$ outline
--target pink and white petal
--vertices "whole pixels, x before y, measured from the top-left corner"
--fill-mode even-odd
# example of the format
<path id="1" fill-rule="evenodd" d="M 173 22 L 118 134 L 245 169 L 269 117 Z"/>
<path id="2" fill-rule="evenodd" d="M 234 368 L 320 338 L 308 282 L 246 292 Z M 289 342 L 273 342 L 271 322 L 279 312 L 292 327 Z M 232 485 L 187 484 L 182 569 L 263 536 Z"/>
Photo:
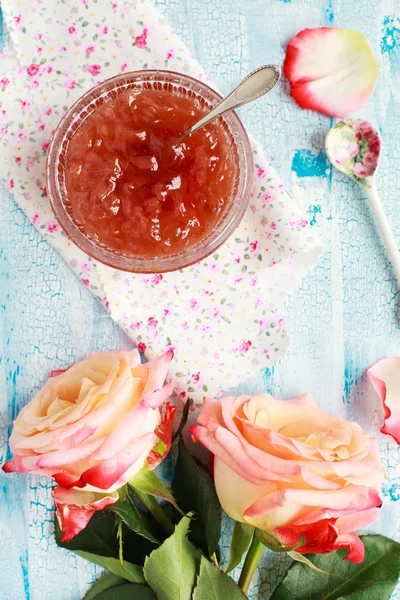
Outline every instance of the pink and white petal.
<path id="1" fill-rule="evenodd" d="M 323 477 L 317 474 L 310 469 L 302 468 L 301 471 L 301 476 L 305 483 L 319 490 L 336 490 L 342 488 L 341 484 L 332 480 Z"/>
<path id="2" fill-rule="evenodd" d="M 143 400 L 147 405 L 153 409 L 158 409 L 162 407 L 162 406 L 171 396 L 173 394 L 174 386 L 173 382 L 169 382 L 159 389 L 150 394 L 145 397 L 143 393 Z"/>
<path id="3" fill-rule="evenodd" d="M 84 483 L 102 490 L 108 490 L 129 470 L 144 453 L 149 453 L 156 442 L 156 436 L 153 431 L 133 440 L 117 454 L 97 465 L 89 469 L 82 474 L 81 479 Z"/>
<path id="4" fill-rule="evenodd" d="M 2 470 L 7 473 L 14 472 L 24 474 L 34 472 L 40 472 L 36 465 L 37 462 L 40 457 L 39 455 L 27 456 L 21 456 L 17 455 L 10 459 L 3 465 Z"/>
<path id="5" fill-rule="evenodd" d="M 338 536 L 332 549 L 332 550 L 349 549 L 349 553 L 344 559 L 357 564 L 363 562 L 365 554 L 365 549 L 363 543 L 356 533 L 349 533 L 347 534 L 342 534 Z"/>
<path id="6" fill-rule="evenodd" d="M 119 497 L 118 491 L 111 494 L 105 495 L 76 490 L 67 490 L 56 486 L 53 491 L 53 497 L 56 503 L 56 514 L 60 527 L 63 532 L 62 541 L 68 542 L 76 535 L 85 528 L 91 518 L 96 511 L 102 510 L 118 501 Z"/>
<path id="7" fill-rule="evenodd" d="M 302 107 L 316 110 L 333 117 L 346 117 L 360 108 L 366 103 L 371 93 L 378 74 L 378 66 L 365 36 L 358 31 L 338 28 L 321 27 L 312 29 L 303 29 L 288 43 L 283 72 L 290 82 L 293 99 Z"/>
<path id="8" fill-rule="evenodd" d="M 286 475 L 296 475 L 300 473 L 301 469 L 295 461 L 280 458 L 262 451 L 248 443 L 245 439 L 239 440 L 233 433 L 222 427 L 217 427 L 214 432 L 214 436 L 218 444 L 236 460 L 244 471 L 249 463 L 253 464 L 254 466 L 267 471 L 282 475 L 282 480 L 287 480 Z"/>
<path id="9" fill-rule="evenodd" d="M 400 443 L 400 357 L 390 357 L 382 360 L 373 365 L 367 372 L 370 379 L 382 402 L 384 413 L 384 425 L 381 429 L 381 432 L 392 436 L 399 445 Z"/>
<path id="10" fill-rule="evenodd" d="M 373 522 L 378 519 L 379 513 L 378 508 L 372 508 L 367 510 L 359 512 L 349 514 L 338 518 L 335 525 L 341 534 L 351 533 L 355 531 L 363 528 L 367 526 Z"/>
<path id="11" fill-rule="evenodd" d="M 54 451 L 40 456 L 36 463 L 37 468 L 42 469 L 52 469 L 72 464 L 91 456 L 103 443 L 106 439 L 106 436 L 88 440 L 68 450 L 64 450 Z"/>
<path id="12" fill-rule="evenodd" d="M 153 432 L 161 422 L 160 411 L 152 409 L 142 400 L 112 432 L 106 439 L 103 445 L 94 453 L 92 458 L 96 462 L 101 462 L 109 459 L 117 454 L 135 438 L 138 438 L 145 433 Z"/>
<path id="13" fill-rule="evenodd" d="M 222 410 L 221 401 L 210 397 L 205 397 L 197 420 L 199 424 L 207 428 L 210 420 L 216 423 L 222 424 Z M 233 396 L 228 398 L 233 401 Z M 245 397 L 248 399 L 251 397 Z"/>
<path id="14" fill-rule="evenodd" d="M 349 484 L 347 487 L 340 490 L 321 491 L 313 489 L 309 490 L 297 489 L 290 489 L 282 490 L 265 498 L 250 506 L 246 511 L 245 516 L 253 517 L 261 515 L 281 507 L 289 503 L 293 503 L 304 506 L 324 507 L 326 509 L 352 511 L 362 511 L 381 506 L 382 502 L 377 491 Z"/>
<path id="15" fill-rule="evenodd" d="M 256 465 L 253 465 L 251 460 L 247 458 L 240 465 L 235 455 L 234 459 L 215 439 L 214 435 L 209 430 L 197 425 L 195 425 L 190 428 L 190 433 L 195 441 L 199 441 L 213 454 L 240 476 L 250 482 L 259 485 L 263 485 L 270 482 L 281 481 L 291 481 L 286 478 L 275 473 L 269 472 Z"/>
<path id="16" fill-rule="evenodd" d="M 153 394 L 163 386 L 166 377 L 168 373 L 169 366 L 173 358 L 174 354 L 172 350 L 168 350 L 167 352 L 143 365 L 147 370 L 147 380 L 143 391 L 142 398 L 153 408 L 158 408 L 160 405 L 157 399 L 153 399 Z"/>

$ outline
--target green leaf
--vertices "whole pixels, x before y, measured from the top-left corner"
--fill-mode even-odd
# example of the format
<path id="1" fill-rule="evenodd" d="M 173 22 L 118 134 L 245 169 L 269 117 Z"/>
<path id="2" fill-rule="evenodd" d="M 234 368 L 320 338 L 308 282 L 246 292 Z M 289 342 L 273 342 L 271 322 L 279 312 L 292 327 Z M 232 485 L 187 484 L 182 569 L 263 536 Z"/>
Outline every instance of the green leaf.
<path id="1" fill-rule="evenodd" d="M 368 535 L 361 538 L 365 546 L 365 558 L 363 563 L 355 564 L 342 559 L 346 556 L 347 551 L 343 550 L 324 555 L 311 555 L 310 559 L 316 567 L 328 572 L 338 574 L 341 578 L 316 573 L 305 566 L 296 562 L 291 566 L 282 582 L 273 593 L 271 600 L 325 600 L 388 600 L 398 581 L 400 570 L 400 544 L 383 536 L 377 535 Z"/>
<path id="2" fill-rule="evenodd" d="M 158 600 L 191 600 L 192 596 L 192 592 L 200 562 L 200 552 L 188 541 L 187 537 L 190 521 L 190 517 L 183 517 L 175 529 L 175 533 L 165 541 L 160 548 L 156 549 L 146 559 L 144 569 L 145 577 L 147 581 L 156 594 Z"/>
<path id="3" fill-rule="evenodd" d="M 136 583 L 142 583 L 145 581 L 143 575 L 143 567 L 124 561 L 124 566 L 122 567 L 118 558 L 106 557 L 83 551 L 75 550 L 74 552 L 81 557 L 102 567 L 108 570 L 112 573 L 129 581 Z"/>
<path id="4" fill-rule="evenodd" d="M 227 567 L 225 568 L 225 572 L 228 573 L 238 566 L 241 562 L 243 556 L 247 551 L 251 543 L 254 533 L 254 527 L 251 526 L 245 523 L 241 523 L 236 521 L 235 524 L 231 541 L 230 553 Z"/>
<path id="5" fill-rule="evenodd" d="M 227 575 L 209 562 L 206 558 L 202 556 L 201 561 L 200 572 L 195 590 L 194 589 L 193 600 L 246 600 L 247 597 L 230 576 Z"/>
<path id="6" fill-rule="evenodd" d="M 180 512 L 181 512 L 176 503 L 174 496 L 168 487 L 164 485 L 155 473 L 155 472 L 144 467 L 144 468 L 139 471 L 129 483 L 129 485 L 135 492 L 135 489 L 147 494 L 163 499 L 170 503 Z"/>
<path id="7" fill-rule="evenodd" d="M 55 524 L 55 534 L 57 545 L 76 553 L 84 558 L 109 570 L 119 576 L 134 582 L 143 582 L 142 567 L 145 557 L 155 548 L 154 544 L 132 532 L 123 525 L 124 558 L 124 571 L 119 562 L 119 542 L 117 538 L 117 529 L 115 525 L 115 515 L 107 511 L 101 511 L 94 514 L 86 527 L 69 542 L 61 542 L 62 533 L 56 519 Z"/>
<path id="8" fill-rule="evenodd" d="M 307 557 L 302 554 L 295 551 L 289 551 L 288 554 L 293 560 L 303 564 L 307 566 L 309 568 L 317 572 L 322 574 L 341 578 L 341 576 L 337 574 L 333 573 L 329 573 L 315 566 Z"/>
<path id="9" fill-rule="evenodd" d="M 85 594 L 84 600 L 94 600 L 98 599 L 99 594 L 113 587 L 124 585 L 127 585 L 126 580 L 113 574 L 106 574 L 95 582 L 86 595 Z"/>
<path id="10" fill-rule="evenodd" d="M 109 588 L 95 596 L 90 596 L 94 600 L 157 600 L 155 595 L 151 588 L 146 585 L 143 585 L 131 583 L 120 585 Z"/>
<path id="11" fill-rule="evenodd" d="M 212 479 L 201 466 L 196 463 L 187 450 L 182 440 L 179 444 L 179 453 L 172 485 L 173 492 L 180 506 L 186 513 L 194 511 L 196 517 L 191 524 L 191 531 L 189 538 L 195 545 L 200 547 L 209 557 L 215 552 L 220 537 L 221 527 L 221 509 Z"/>
<path id="12" fill-rule="evenodd" d="M 113 505 L 111 510 L 119 516 L 129 529 L 135 532 L 139 535 L 157 544 L 159 544 L 164 538 L 158 527 L 154 520 L 146 515 L 137 508 L 129 497 L 126 497 L 124 502 Z"/>

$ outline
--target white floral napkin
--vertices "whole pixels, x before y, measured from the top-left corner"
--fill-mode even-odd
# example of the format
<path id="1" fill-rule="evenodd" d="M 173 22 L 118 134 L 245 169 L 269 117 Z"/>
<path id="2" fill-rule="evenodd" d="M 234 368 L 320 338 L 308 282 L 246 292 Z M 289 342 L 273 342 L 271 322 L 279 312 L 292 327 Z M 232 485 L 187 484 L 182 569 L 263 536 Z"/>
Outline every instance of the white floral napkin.
<path id="1" fill-rule="evenodd" d="M 72 0 L 2 0 L 3 20 L 12 46 L 4 48 L 0 62 L 0 142 L 1 176 L 8 189 L 33 223 L 58 250 L 82 280 L 110 312 L 112 317 L 150 358 L 172 346 L 175 354 L 171 376 L 181 397 L 192 396 L 198 401 L 206 394 L 218 394 L 275 362 L 289 346 L 282 316 L 276 311 L 288 293 L 298 282 L 320 253 L 320 247 L 310 228 L 257 144 L 253 143 L 256 167 L 256 181 L 249 209 L 243 221 L 227 243 L 206 260 L 180 272 L 147 276 L 122 273 L 95 262 L 68 241 L 53 216 L 46 196 L 45 179 L 45 160 L 52 133 L 63 114 L 80 95 L 95 84 L 118 73 L 145 68 L 165 68 L 185 73 L 202 80 L 209 80 L 190 52 L 172 31 L 158 10 L 149 1 Z"/>

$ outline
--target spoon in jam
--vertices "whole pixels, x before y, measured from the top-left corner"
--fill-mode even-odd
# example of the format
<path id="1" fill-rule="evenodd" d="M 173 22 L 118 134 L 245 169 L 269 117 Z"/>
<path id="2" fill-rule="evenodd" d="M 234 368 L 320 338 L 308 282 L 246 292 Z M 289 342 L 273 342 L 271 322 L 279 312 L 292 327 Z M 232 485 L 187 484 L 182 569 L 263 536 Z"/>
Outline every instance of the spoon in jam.
<path id="1" fill-rule="evenodd" d="M 326 137 L 325 145 L 328 158 L 334 167 L 354 180 L 360 185 L 368 199 L 381 233 L 394 271 L 400 284 L 400 254 L 398 246 L 377 190 L 375 180 L 375 174 L 378 164 L 381 148 L 381 142 L 378 132 L 369 122 L 361 119 L 347 119 L 338 123 L 331 128 Z"/>
<path id="2" fill-rule="evenodd" d="M 265 65 L 255 70 L 245 77 L 240 84 L 213 109 L 185 131 L 180 138 L 180 142 L 186 137 L 206 125 L 226 112 L 240 107 L 245 104 L 255 100 L 267 93 L 277 84 L 281 77 L 281 70 L 279 66 L 273 65 Z"/>

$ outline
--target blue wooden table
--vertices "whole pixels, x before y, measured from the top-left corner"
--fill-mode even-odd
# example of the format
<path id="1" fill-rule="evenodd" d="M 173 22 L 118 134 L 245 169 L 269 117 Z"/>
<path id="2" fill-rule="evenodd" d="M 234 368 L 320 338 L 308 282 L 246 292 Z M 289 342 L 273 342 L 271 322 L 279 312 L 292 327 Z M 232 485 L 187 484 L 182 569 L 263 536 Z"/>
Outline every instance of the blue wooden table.
<path id="1" fill-rule="evenodd" d="M 398 288 L 367 205 L 358 188 L 328 167 L 323 150 L 324 137 L 332 121 L 316 113 L 303 112 L 292 102 L 284 86 L 278 93 L 241 110 L 248 129 L 262 144 L 275 167 L 296 196 L 326 244 L 325 254 L 286 304 L 286 318 L 292 341 L 291 350 L 272 370 L 241 386 L 245 392 L 268 390 L 284 399 L 309 390 L 322 408 L 358 421 L 368 432 L 378 433 L 382 418 L 381 407 L 365 379 L 365 368 L 385 355 L 400 355 Z M 400 125 L 400 7 L 397 0 L 359 0 L 356 7 L 345 0 L 160 0 L 157 4 L 224 93 L 249 71 L 266 62 L 282 63 L 285 43 L 302 28 L 329 25 L 358 29 L 368 37 L 381 69 L 373 97 L 361 114 L 379 126 L 385 145 L 380 174 L 380 187 L 387 211 L 400 243 L 400 138 L 397 130 Z M 54 368 L 64 368 L 93 350 L 103 350 L 132 345 L 55 252 L 40 236 L 5 192 L 0 192 L 0 309 L 0 463 L 9 456 L 7 442 L 13 419 Z M 53 508 L 50 483 L 46 478 L 0 474 L 0 600 L 80 600 L 101 569 L 55 546 L 52 530 Z M 400 450 L 389 438 L 381 436 L 381 448 L 388 475 L 383 491 L 385 502 L 380 521 L 371 529 L 400 540 Z M 284 558 L 265 559 L 251 590 L 253 597 L 268 598 L 270 589 L 285 569 Z M 224 533 L 221 544 L 226 547 L 229 537 Z M 392 597 L 400 599 L 400 589 Z"/>

